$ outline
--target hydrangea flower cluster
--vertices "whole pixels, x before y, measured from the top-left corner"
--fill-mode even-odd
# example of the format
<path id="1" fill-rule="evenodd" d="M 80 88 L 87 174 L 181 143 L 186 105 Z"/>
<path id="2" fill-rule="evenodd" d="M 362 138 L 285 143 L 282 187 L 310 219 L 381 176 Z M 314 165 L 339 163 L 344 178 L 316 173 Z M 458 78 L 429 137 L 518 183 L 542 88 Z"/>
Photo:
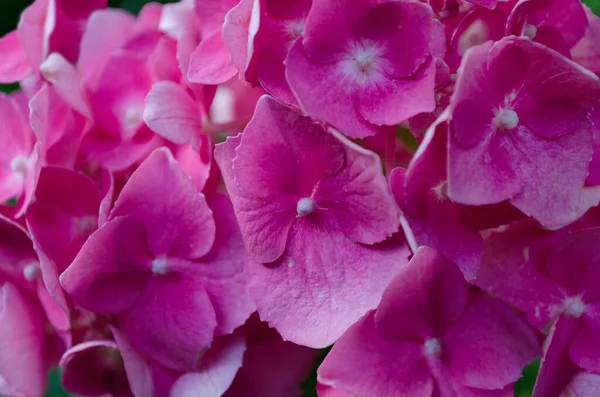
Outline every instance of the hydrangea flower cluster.
<path id="1" fill-rule="evenodd" d="M 148 3 L 137 16 L 107 6 L 107 0 L 37 0 L 23 12 L 17 29 L 0 39 L 0 83 L 19 83 L 20 89 L 0 99 L 0 395 L 42 397 L 49 368 L 60 365 L 64 388 L 77 395 L 111 397 L 297 397 L 316 364 L 319 397 L 509 397 L 527 364 L 542 359 L 533 397 L 600 396 L 600 31 L 600 19 L 578 0 L 187 0 L 165 5 Z M 318 350 L 333 345 L 326 357 Z"/>

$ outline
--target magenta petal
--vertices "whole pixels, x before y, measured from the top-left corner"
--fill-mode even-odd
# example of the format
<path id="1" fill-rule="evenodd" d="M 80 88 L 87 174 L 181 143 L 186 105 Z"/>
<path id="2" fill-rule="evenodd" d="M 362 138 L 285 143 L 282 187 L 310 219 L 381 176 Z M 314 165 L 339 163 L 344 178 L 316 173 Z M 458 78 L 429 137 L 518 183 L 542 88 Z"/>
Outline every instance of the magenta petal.
<path id="1" fill-rule="evenodd" d="M 547 339 L 545 347 L 544 355 L 533 393 L 533 397 L 543 397 L 554 396 L 565 388 L 577 370 L 577 366 L 569 359 L 569 347 L 579 327 L 580 321 L 575 318 L 561 315 L 554 324 Z"/>
<path id="2" fill-rule="evenodd" d="M 281 200 L 275 201 L 267 199 L 262 200 L 248 199 L 241 196 L 237 181 L 233 173 L 233 161 L 236 155 L 236 149 L 241 144 L 241 134 L 235 137 L 228 137 L 225 143 L 216 145 L 215 152 L 215 158 L 222 172 L 227 189 L 235 205 L 237 201 L 236 217 L 241 225 L 246 248 L 250 256 L 262 263 L 269 263 L 280 257 L 284 252 L 289 231 L 295 217 L 293 210 L 298 200 L 291 197 L 285 201 Z M 271 216 L 256 216 L 252 213 L 258 208 Z"/>
<path id="3" fill-rule="evenodd" d="M 199 367 L 197 372 L 190 372 L 180 377 L 175 383 L 171 391 L 171 396 L 186 397 L 194 397 L 198 396 L 207 397 L 221 397 L 231 384 L 238 370 L 242 365 L 244 354 L 246 347 L 245 338 L 243 332 L 236 332 L 236 333 L 218 338 L 204 356 Z"/>
<path id="4" fill-rule="evenodd" d="M 164 278 L 156 277 L 148 283 L 128 311 L 118 315 L 118 322 L 121 329 L 128 337 L 132 346 L 143 355 L 148 357 L 152 361 L 177 371 L 191 371 L 197 366 L 203 350 L 209 346 L 213 339 L 216 322 L 215 313 L 211 302 L 206 292 L 195 278 L 187 277 L 167 276 Z"/>
<path id="5" fill-rule="evenodd" d="M 39 396 L 43 395 L 46 385 L 47 366 L 45 354 L 45 320 L 41 311 L 18 290 L 16 286 L 10 283 L 4 283 L 0 288 L 0 387 L 6 386 L 12 395 Z"/>
<path id="6" fill-rule="evenodd" d="M 394 341 L 415 338 L 423 340 L 441 335 L 449 326 L 461 316 L 467 305 L 467 288 L 463 276 L 458 268 L 450 261 L 434 250 L 428 247 L 420 247 L 408 264 L 404 266 L 386 290 L 375 314 L 375 324 L 381 336 L 386 339 Z"/>
<path id="7" fill-rule="evenodd" d="M 378 125 L 391 125 L 398 124 L 420 113 L 432 112 L 436 107 L 434 91 L 435 75 L 435 62 L 430 58 L 418 71 L 407 79 L 398 79 L 384 75 L 379 79 L 359 90 L 356 105 L 360 113 L 368 122 Z"/>
<path id="8" fill-rule="evenodd" d="M 3 56 L 2 64 L 0 66 L 0 83 L 12 83 L 23 79 L 33 72 L 33 69 L 28 61 L 26 52 L 20 44 L 17 31 L 13 31 L 0 38 L 0 52 Z"/>
<path id="9" fill-rule="evenodd" d="M 251 300 L 246 291 L 246 278 L 243 273 L 244 261 L 246 253 L 230 200 L 225 196 L 216 194 L 208 199 L 208 201 L 214 215 L 216 227 L 215 241 L 210 252 L 201 259 L 198 270 L 202 277 L 202 283 L 212 303 L 217 319 L 216 335 L 223 335 L 231 333 L 238 327 L 243 324 L 256 309 L 255 305 Z"/>
<path id="10" fill-rule="evenodd" d="M 89 238 L 73 262 L 60 277 L 60 281 L 63 287 L 73 298 L 80 305 L 88 310 L 99 313 L 119 313 L 131 307 L 138 298 L 140 293 L 150 279 L 151 271 L 151 261 L 146 245 L 146 235 L 143 224 L 135 218 L 127 217 L 118 217 L 106 223 L 93 234 Z"/>
<path id="11" fill-rule="evenodd" d="M 151 368 L 140 355 L 131 345 L 126 336 L 117 328 L 110 326 L 110 329 L 120 352 L 131 390 L 134 396 L 154 396 L 154 387 Z"/>
<path id="12" fill-rule="evenodd" d="M 425 4 L 416 2 L 382 2 L 370 8 L 357 22 L 353 27 L 355 33 L 360 39 L 377 43 L 383 53 L 382 55 L 387 62 L 383 66 L 383 70 L 393 78 L 406 78 L 413 75 L 429 57 L 431 36 L 434 21 L 431 8 Z"/>
<path id="13" fill-rule="evenodd" d="M 318 370 L 318 381 L 322 384 L 333 387 L 356 397 L 378 396 L 397 397 L 430 396 L 434 388 L 434 382 L 427 368 L 426 362 L 421 355 L 421 345 L 417 342 L 408 340 L 394 343 L 382 338 L 377 332 L 375 325 L 374 314 L 370 312 L 351 327 L 334 346 L 321 365 Z"/>
<path id="14" fill-rule="evenodd" d="M 339 172 L 346 161 L 343 144 L 334 136 L 325 131 L 321 126 L 291 108 L 282 105 L 271 97 L 263 96 L 257 104 L 253 118 L 245 129 L 233 163 L 233 171 L 240 189 L 254 197 L 274 199 L 278 196 L 288 195 L 295 196 L 297 200 L 304 197 L 310 197 L 319 181 Z M 270 164 L 277 165 L 275 169 L 266 170 L 256 162 L 257 157 Z M 292 210 L 296 210 L 295 202 Z"/>
<path id="15" fill-rule="evenodd" d="M 129 392 L 129 388 L 124 366 L 116 342 L 107 340 L 98 340 L 96 341 L 84 342 L 73 347 L 64 353 L 60 361 L 62 369 L 62 385 L 66 390 L 83 395 L 100 395 L 107 393 L 118 395 Z"/>
<path id="16" fill-rule="evenodd" d="M 144 120 L 150 129 L 164 138 L 174 143 L 179 144 L 190 143 L 193 147 L 198 148 L 202 125 L 201 119 L 202 115 L 200 105 L 193 100 L 184 87 L 176 83 L 168 81 L 161 81 L 152 85 L 152 88 L 145 100 L 146 106 L 144 112 Z"/>
<path id="17" fill-rule="evenodd" d="M 344 81 L 344 76 L 340 73 L 338 64 L 322 64 L 312 61 L 308 56 L 300 39 L 291 48 L 286 59 L 286 76 L 291 88 L 303 109 L 309 114 L 328 123 L 346 135 L 356 138 L 362 138 L 373 135 L 379 130 L 376 126 L 366 121 L 356 108 L 353 97 L 357 89 L 355 81 Z"/>
<path id="18" fill-rule="evenodd" d="M 91 233 L 96 230 L 98 223 L 98 214 L 101 197 L 98 190 L 91 179 L 80 173 L 64 168 L 47 166 L 42 168 L 34 195 L 34 200 L 27 211 L 27 221 L 28 227 L 40 249 L 56 264 L 60 272 L 64 271 L 71 263 Z M 62 236 L 63 244 L 56 244 L 56 235 Z M 77 197 L 67 192 L 74 191 L 78 192 Z"/>
<path id="19" fill-rule="evenodd" d="M 95 86 L 97 80 L 102 72 L 112 53 L 123 46 L 133 33 L 135 26 L 135 18 L 129 13 L 123 10 L 113 9 L 108 9 L 94 12 L 88 20 L 81 42 L 81 50 L 78 62 L 83 81 L 89 86 Z M 110 25 L 110 29 L 105 28 Z"/>
<path id="20" fill-rule="evenodd" d="M 370 244 L 381 242 L 397 231 L 399 226 L 399 212 L 390 193 L 387 182 L 381 171 L 382 167 L 379 157 L 373 153 L 351 143 L 340 136 L 339 139 L 347 146 L 345 167 L 336 175 L 322 180 L 315 191 L 314 198 L 324 210 L 328 219 L 333 218 L 338 229 L 343 231 L 346 236 L 359 243 Z"/>
<path id="21" fill-rule="evenodd" d="M 262 319 L 278 330 L 284 339 L 310 347 L 321 348 L 333 343 L 349 326 L 367 311 L 377 306 L 385 288 L 406 262 L 408 251 L 403 242 L 394 239 L 378 246 L 366 246 L 356 243 L 323 222 L 299 221 L 291 228 L 287 251 L 274 264 L 262 265 L 249 260 L 245 266 L 248 279 L 248 292 L 255 302 Z"/>
<path id="22" fill-rule="evenodd" d="M 600 363 L 598 359 L 600 356 L 600 326 L 591 321 L 585 319 L 582 325 L 577 332 L 570 347 L 569 352 L 570 359 L 577 365 L 585 370 L 597 373 L 600 373 Z"/>
<path id="23" fill-rule="evenodd" d="M 600 270 L 597 265 L 600 260 L 600 252 L 598 245 L 600 241 L 600 228 L 589 228 L 569 234 L 557 244 L 552 247 L 547 256 L 546 266 L 549 276 L 561 285 L 567 288 L 572 297 L 583 293 L 585 301 L 594 301 L 600 298 Z"/>
<path id="24" fill-rule="evenodd" d="M 277 332 L 258 320 L 258 316 L 254 316 L 245 327 L 247 338 L 247 347 L 244 357 L 243 365 L 238 372 L 234 381 L 223 397 L 245 397 L 249 396 L 272 397 L 301 397 L 301 386 L 312 370 L 318 357 L 319 351 L 284 341 Z"/>
<path id="25" fill-rule="evenodd" d="M 466 386 L 485 389 L 502 389 L 515 382 L 520 378 L 523 368 L 541 355 L 541 342 L 538 335 L 522 315 L 510 306 L 499 300 L 492 299 L 483 294 L 475 293 L 472 297 L 466 312 L 442 337 L 443 342 L 448 350 L 448 360 L 445 366 L 454 380 Z"/>
<path id="26" fill-rule="evenodd" d="M 223 40 L 222 31 L 217 31 L 202 41 L 194 52 L 191 54 L 189 68 L 187 76 L 188 80 L 195 83 L 204 84 L 221 84 L 235 76 L 238 72 L 230 58 L 230 54 Z"/>
<path id="27" fill-rule="evenodd" d="M 146 227 L 149 247 L 154 255 L 165 255 L 192 259 L 201 257 L 209 251 L 214 241 L 215 227 L 211 212 L 203 195 L 198 192 L 193 182 L 181 169 L 167 148 L 156 149 L 133 174 L 121 192 L 110 215 L 111 218 L 126 215 L 138 218 Z"/>
<path id="28" fill-rule="evenodd" d="M 317 394 L 318 392 L 318 397 L 352 397 L 351 395 L 345 392 L 319 383 L 316 388 Z"/>
<path id="29" fill-rule="evenodd" d="M 567 388 L 561 393 L 559 397 L 595 397 L 600 395 L 600 375 L 592 373 L 580 372 L 574 376 Z"/>

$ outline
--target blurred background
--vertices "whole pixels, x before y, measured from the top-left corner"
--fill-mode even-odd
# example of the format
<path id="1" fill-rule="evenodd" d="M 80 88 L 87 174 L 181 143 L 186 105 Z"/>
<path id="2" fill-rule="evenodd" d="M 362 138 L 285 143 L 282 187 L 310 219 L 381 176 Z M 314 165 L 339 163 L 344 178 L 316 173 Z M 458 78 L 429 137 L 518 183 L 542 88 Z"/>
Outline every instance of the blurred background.
<path id="1" fill-rule="evenodd" d="M 21 11 L 31 4 L 34 0 L 0 0 L 0 37 L 16 28 Z M 539 360 L 525 369 L 524 376 L 517 384 L 515 392 L 515 397 L 530 397 L 539 366 Z M 45 397 L 69 397 L 69 394 L 64 391 L 60 384 L 60 374 L 58 369 L 54 369 L 49 375 L 49 387 Z M 124 9 L 136 15 L 140 10 L 150 0 L 109 0 L 110 7 L 116 7 Z M 316 383 L 316 375 L 314 372 L 304 384 L 305 393 L 303 397 L 316 397 L 314 390 Z M 600 0 L 584 0 L 592 9 L 596 14 L 600 14 Z M 16 85 L 0 85 L 0 91 L 9 92 L 19 87 Z M 159 3 L 166 3 L 175 2 L 178 0 L 160 0 Z M 0 63 L 2 60 L 2 54 L 0 54 Z M 315 369 L 319 364 L 315 363 Z"/>

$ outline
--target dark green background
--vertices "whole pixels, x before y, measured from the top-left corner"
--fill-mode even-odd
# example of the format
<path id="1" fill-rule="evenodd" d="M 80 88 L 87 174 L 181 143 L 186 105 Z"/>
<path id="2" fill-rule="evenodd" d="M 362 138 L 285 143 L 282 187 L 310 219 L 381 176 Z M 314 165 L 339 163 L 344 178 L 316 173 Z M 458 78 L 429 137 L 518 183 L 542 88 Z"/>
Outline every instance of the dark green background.
<path id="1" fill-rule="evenodd" d="M 0 0 L 0 37 L 15 28 L 21 11 L 33 1 L 27 0 Z M 526 368 L 524 372 L 524 377 L 517 384 L 515 395 L 517 397 L 530 397 L 531 393 L 539 365 L 539 361 Z M 54 369 L 50 375 L 49 388 L 46 397 L 68 397 L 68 394 L 63 391 L 60 385 L 60 376 L 58 370 Z M 144 0 L 110 0 L 110 6 L 123 8 L 133 13 L 139 12 L 143 5 L 150 1 Z M 315 397 L 314 388 L 316 381 L 314 374 L 304 383 L 305 392 L 304 397 Z M 600 0 L 584 0 L 592 9 L 596 14 L 600 14 Z M 15 88 L 15 86 L 4 86 L 0 85 L 0 91 L 9 91 Z M 177 0 L 160 0 L 161 3 L 175 2 Z"/>

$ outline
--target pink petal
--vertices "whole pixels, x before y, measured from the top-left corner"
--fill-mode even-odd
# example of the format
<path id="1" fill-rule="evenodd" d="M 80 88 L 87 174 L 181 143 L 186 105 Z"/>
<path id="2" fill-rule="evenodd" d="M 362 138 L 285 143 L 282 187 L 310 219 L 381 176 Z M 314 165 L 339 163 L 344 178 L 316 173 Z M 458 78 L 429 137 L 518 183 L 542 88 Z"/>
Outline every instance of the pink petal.
<path id="1" fill-rule="evenodd" d="M 561 393 L 560 397 L 594 397 L 600 394 L 600 375 L 586 372 L 581 372 L 574 376 L 567 388 Z"/>
<path id="2" fill-rule="evenodd" d="M 8 386 L 14 395 L 37 396 L 43 395 L 46 385 L 47 367 L 45 353 L 45 326 L 43 314 L 34 302 L 29 299 L 11 283 L 4 283 L 0 288 L 0 377 Z"/>
<path id="3" fill-rule="evenodd" d="M 579 326 L 579 320 L 575 318 L 561 315 L 553 326 L 546 342 L 544 355 L 533 393 L 533 397 L 546 397 L 555 395 L 565 388 L 577 370 L 577 366 L 568 358 L 569 350 L 569 346 Z"/>
<path id="4" fill-rule="evenodd" d="M 116 327 L 110 326 L 110 329 L 120 352 L 131 390 L 134 396 L 155 396 L 151 368 L 131 345 L 126 336 Z"/>
<path id="5" fill-rule="evenodd" d="M 600 18 L 595 15 L 590 8 L 584 5 L 589 25 L 587 30 L 584 36 L 571 50 L 572 57 L 573 61 L 598 75 L 600 74 L 600 22 Z"/>
<path id="6" fill-rule="evenodd" d="M 375 314 L 375 324 L 381 337 L 392 341 L 396 341 L 416 338 L 424 340 L 441 335 L 445 330 L 461 316 L 467 305 L 467 290 L 464 278 L 456 265 L 431 248 L 427 247 L 420 247 L 407 265 L 400 269 L 399 273 L 387 288 Z"/>
<path id="7" fill-rule="evenodd" d="M 178 379 L 171 390 L 171 395 L 186 397 L 202 396 L 211 397 L 218 397 L 222 396 L 231 384 L 238 370 L 242 365 L 243 358 L 246 347 L 245 338 L 242 331 L 216 339 L 214 343 L 202 359 L 201 364 L 197 372 L 189 372 Z"/>
<path id="8" fill-rule="evenodd" d="M 249 261 L 245 264 L 248 281 L 248 292 L 255 302 L 262 319 L 278 330 L 284 339 L 310 347 L 319 348 L 330 345 L 356 320 L 378 304 L 385 288 L 405 264 L 408 253 L 406 245 L 396 237 L 379 246 L 365 246 L 354 242 L 324 222 L 300 220 L 294 224 L 290 232 L 288 248 L 274 264 L 264 265 Z"/>
<path id="9" fill-rule="evenodd" d="M 144 110 L 144 120 L 150 129 L 164 138 L 174 143 L 179 144 L 190 143 L 194 148 L 198 149 L 200 136 L 202 129 L 202 109 L 200 105 L 194 101 L 184 87 L 176 83 L 168 81 L 161 81 L 153 85 L 151 90 L 145 100 L 146 106 Z"/>
<path id="10" fill-rule="evenodd" d="M 122 47 L 132 34 L 135 26 L 135 18 L 129 13 L 125 11 L 116 9 L 109 9 L 96 12 L 91 15 L 87 23 L 86 28 L 81 41 L 81 51 L 78 63 L 82 78 L 86 85 L 94 88 L 111 54 L 118 49 Z M 105 28 L 110 25 L 110 29 Z"/>
<path id="11" fill-rule="evenodd" d="M 169 277 L 168 275 L 164 278 L 154 277 L 140 292 L 135 302 L 128 311 L 117 316 L 119 326 L 125 335 L 127 335 L 133 348 L 154 362 L 176 371 L 188 371 L 196 368 L 203 350 L 209 346 L 213 339 L 214 331 L 217 323 L 211 302 L 205 290 L 199 285 L 198 280 L 188 277 Z"/>
<path id="12" fill-rule="evenodd" d="M 430 396 L 434 388 L 434 382 L 421 355 L 421 347 L 419 343 L 413 341 L 391 342 L 383 338 L 376 332 L 374 314 L 370 312 L 351 327 L 334 346 L 319 368 L 318 373 L 318 380 L 321 384 L 333 387 L 354 396 L 380 396 L 397 397 Z"/>
<path id="13" fill-rule="evenodd" d="M 382 56 L 386 61 L 383 66 L 384 71 L 392 78 L 406 78 L 413 75 L 425 62 L 429 56 L 431 35 L 434 20 L 431 9 L 426 4 L 415 2 L 382 2 L 370 8 L 353 26 L 353 30 L 360 39 L 376 42 L 383 52 Z"/>
<path id="14" fill-rule="evenodd" d="M 60 363 L 62 370 L 62 385 L 68 391 L 84 395 L 101 395 L 105 393 L 117 394 L 129 392 L 129 387 L 125 371 L 118 348 L 115 342 L 107 340 L 98 340 L 96 341 L 84 342 L 69 349 L 62 357 Z"/>
<path id="15" fill-rule="evenodd" d="M 84 97 L 81 85 L 81 78 L 79 72 L 75 66 L 71 64 L 63 57 L 58 53 L 51 53 L 48 57 L 40 66 L 40 70 L 46 80 L 53 84 L 56 90 L 71 107 L 87 118 L 91 118 L 90 110 L 87 101 Z"/>
<path id="16" fill-rule="evenodd" d="M 386 181 L 381 171 L 382 167 L 379 157 L 373 153 L 354 144 L 342 137 L 337 137 L 346 146 L 345 167 L 334 176 L 324 178 L 317 186 L 314 197 L 319 207 L 323 208 L 328 218 L 333 218 L 336 225 L 348 237 L 357 242 L 365 244 L 374 244 L 385 240 L 397 231 L 399 226 L 399 213 L 391 195 Z"/>
<path id="17" fill-rule="evenodd" d="M 12 83 L 23 79 L 33 72 L 33 69 L 29 63 L 26 52 L 19 42 L 18 33 L 17 31 L 13 31 L 0 38 L 0 51 L 3 55 L 3 61 L 0 67 L 0 83 Z"/>
<path id="18" fill-rule="evenodd" d="M 401 123 L 418 114 L 434 111 L 436 107 L 434 95 L 435 71 L 435 63 L 430 58 L 417 72 L 408 79 L 398 79 L 382 75 L 382 78 L 358 91 L 356 106 L 361 114 L 368 122 L 378 125 L 392 125 Z"/>
<path id="19" fill-rule="evenodd" d="M 195 51 L 191 54 L 189 68 L 187 76 L 188 80 L 195 83 L 204 84 L 220 84 L 235 76 L 238 72 L 234 65 L 230 59 L 230 54 L 224 42 L 221 32 L 217 32 L 202 40 L 202 41 Z"/>
<path id="20" fill-rule="evenodd" d="M 306 380 L 314 366 L 319 352 L 315 350 L 283 341 L 277 332 L 258 320 L 258 316 L 254 316 L 247 324 L 245 328 L 247 336 L 247 347 L 244 357 L 243 365 L 238 372 L 234 381 L 223 397 L 245 397 L 249 395 L 265 397 L 300 397 L 302 392 L 300 386 Z"/>
<path id="21" fill-rule="evenodd" d="M 470 387 L 486 389 L 502 389 L 518 380 L 521 376 L 523 368 L 541 355 L 541 341 L 538 335 L 522 315 L 504 302 L 490 298 L 483 294 L 473 294 L 466 312 L 441 338 L 448 351 L 446 366 L 452 378 L 461 384 Z"/>
<path id="22" fill-rule="evenodd" d="M 579 329 L 574 337 L 569 350 L 569 356 L 573 363 L 586 370 L 597 373 L 600 372 L 600 363 L 597 361 L 600 354 L 600 326 L 586 319 L 585 318 L 582 325 Z"/>
<path id="23" fill-rule="evenodd" d="M 60 277 L 61 285 L 77 303 L 88 310 L 99 313 L 118 313 L 131 307 L 151 277 L 151 260 L 148 255 L 146 244 L 146 235 L 143 224 L 135 218 L 129 217 L 118 217 L 106 223 L 90 236 L 73 262 Z"/>
<path id="24" fill-rule="evenodd" d="M 139 219 L 146 226 L 149 247 L 154 255 L 165 255 L 190 259 L 202 257 L 209 251 L 214 241 L 215 227 L 211 212 L 206 203 L 204 196 L 198 192 L 192 181 L 180 168 L 168 149 L 156 149 L 133 174 L 121 192 L 110 215 L 111 219 L 125 214 Z"/>
<path id="25" fill-rule="evenodd" d="M 298 106 L 297 101 L 286 79 L 285 72 L 286 68 L 284 62 L 288 52 L 288 48 L 283 45 L 271 45 L 260 52 L 256 61 L 257 74 L 260 81 L 260 85 L 272 96 L 286 104 L 294 106 Z"/>
<path id="26" fill-rule="evenodd" d="M 340 67 L 336 64 L 322 64 L 314 62 L 309 58 L 300 39 L 291 48 L 286 59 L 286 76 L 291 88 L 303 109 L 309 114 L 328 123 L 346 135 L 356 138 L 361 138 L 375 134 L 378 130 L 376 126 L 371 124 L 363 118 L 355 105 L 353 96 L 356 89 L 356 83 L 352 81 L 344 81 L 344 76 L 339 72 Z"/>
<path id="27" fill-rule="evenodd" d="M 244 246 L 230 201 L 226 196 L 216 194 L 209 197 L 208 201 L 215 218 L 216 230 L 215 241 L 209 253 L 202 258 L 198 267 L 202 278 L 202 283 L 212 303 L 217 319 L 216 335 L 223 335 L 231 333 L 238 327 L 243 324 L 256 309 L 255 305 L 250 299 L 246 291 L 246 279 L 243 273 L 245 254 Z"/>
<path id="28" fill-rule="evenodd" d="M 242 0 L 227 13 L 224 22 L 222 32 L 223 40 L 231 55 L 231 61 L 241 75 L 244 75 L 251 58 L 253 49 L 252 47 L 254 36 L 258 30 L 258 26 L 254 26 L 260 23 L 257 19 L 256 15 L 260 12 L 260 5 L 259 0 Z"/>

